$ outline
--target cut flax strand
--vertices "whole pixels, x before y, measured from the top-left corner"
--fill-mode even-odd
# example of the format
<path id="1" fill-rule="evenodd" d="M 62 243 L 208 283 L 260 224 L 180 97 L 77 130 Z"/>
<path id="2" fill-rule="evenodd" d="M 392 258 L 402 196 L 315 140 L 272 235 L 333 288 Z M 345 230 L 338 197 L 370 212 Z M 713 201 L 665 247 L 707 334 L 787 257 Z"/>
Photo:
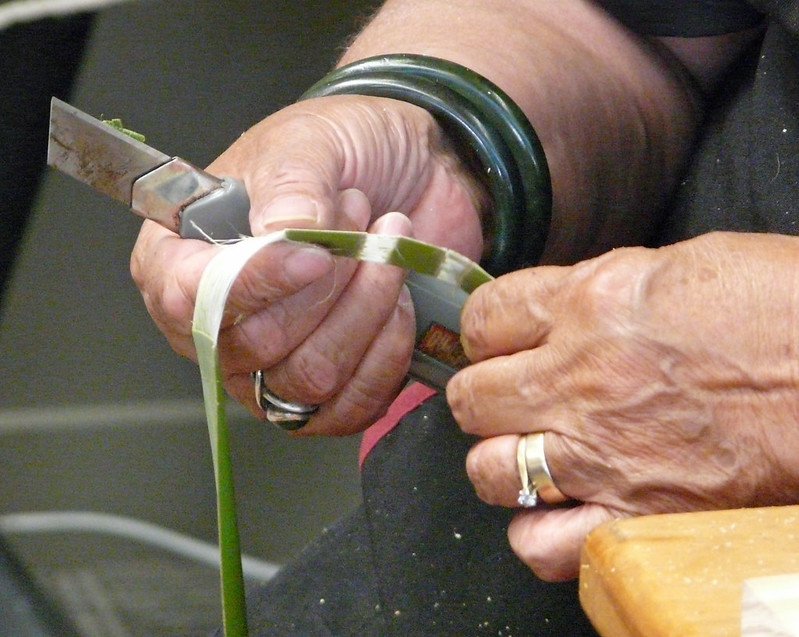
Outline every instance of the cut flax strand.
<path id="1" fill-rule="evenodd" d="M 456 286 L 469 293 L 492 277 L 480 267 L 458 253 L 408 238 L 355 232 L 289 229 L 260 237 L 252 237 L 223 247 L 207 266 L 200 281 L 193 319 L 192 332 L 199 362 L 216 485 L 218 527 L 221 566 L 220 573 L 224 635 L 228 637 L 243 637 L 247 635 L 247 621 L 233 478 L 225 404 L 225 395 L 218 356 L 218 338 L 227 299 L 234 282 L 249 260 L 262 249 L 281 241 L 289 241 L 314 244 L 329 250 L 333 254 L 377 263 L 394 265 L 436 278 Z"/>

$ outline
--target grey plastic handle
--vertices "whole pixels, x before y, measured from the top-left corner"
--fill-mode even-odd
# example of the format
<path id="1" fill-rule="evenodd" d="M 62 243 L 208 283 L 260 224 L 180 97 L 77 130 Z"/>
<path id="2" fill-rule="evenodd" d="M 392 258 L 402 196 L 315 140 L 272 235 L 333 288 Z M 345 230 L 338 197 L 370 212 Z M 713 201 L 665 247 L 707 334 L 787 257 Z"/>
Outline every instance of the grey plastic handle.
<path id="1" fill-rule="evenodd" d="M 209 242 L 231 240 L 251 235 L 249 220 L 250 201 L 243 183 L 238 180 L 225 178 L 221 187 L 183 209 L 181 214 L 179 231 L 180 237 L 204 240 Z"/>
<path id="2" fill-rule="evenodd" d="M 469 364 L 460 344 L 460 315 L 468 294 L 456 286 L 410 270 L 406 280 L 414 304 L 417 331 L 416 342 L 409 373 L 412 378 L 440 391 L 444 390 L 449 379 L 460 369 Z"/>

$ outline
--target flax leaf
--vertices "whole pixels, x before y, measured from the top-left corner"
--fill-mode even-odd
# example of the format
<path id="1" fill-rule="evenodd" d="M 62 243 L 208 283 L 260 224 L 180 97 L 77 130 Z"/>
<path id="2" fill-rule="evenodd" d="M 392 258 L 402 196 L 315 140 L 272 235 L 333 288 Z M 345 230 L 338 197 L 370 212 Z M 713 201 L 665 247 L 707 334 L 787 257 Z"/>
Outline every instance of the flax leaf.
<path id="1" fill-rule="evenodd" d="M 240 544 L 236 513 L 232 463 L 230 453 L 224 391 L 218 355 L 218 337 L 227 298 L 234 282 L 250 258 L 273 243 L 287 240 L 318 245 L 337 255 L 351 257 L 359 260 L 396 265 L 444 280 L 469 292 L 492 278 L 483 269 L 457 253 L 407 238 L 352 232 L 290 229 L 261 237 L 252 237 L 223 247 L 207 266 L 200 281 L 193 319 L 192 333 L 198 356 L 216 485 L 218 528 L 221 563 L 220 575 L 224 637 L 247 637 L 246 605 L 242 574 Z"/>

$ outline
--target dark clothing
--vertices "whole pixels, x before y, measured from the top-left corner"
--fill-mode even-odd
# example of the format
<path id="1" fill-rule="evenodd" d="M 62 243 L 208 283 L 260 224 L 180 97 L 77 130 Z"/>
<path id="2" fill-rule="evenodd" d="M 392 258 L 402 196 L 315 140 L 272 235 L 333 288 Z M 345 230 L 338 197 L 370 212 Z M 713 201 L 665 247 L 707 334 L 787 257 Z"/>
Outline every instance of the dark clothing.
<path id="1" fill-rule="evenodd" d="M 623 23 L 638 33 L 648 35 L 694 37 L 735 32 L 755 26 L 764 18 L 751 4 L 741 0 L 653 0 L 637 2 L 633 0 L 601 0 L 597 2 Z"/>
<path id="2" fill-rule="evenodd" d="M 252 594 L 252 624 L 256 635 L 590 635 L 594 633 L 581 611 L 574 585 L 551 585 L 540 582 L 518 562 L 509 549 L 505 534 L 509 512 L 481 504 L 473 494 L 463 468 L 470 440 L 459 432 L 441 396 L 424 402 L 376 445 L 363 464 L 363 506 L 352 516 L 338 525 L 265 589 Z M 799 206 L 796 191 L 799 180 L 799 59 L 797 43 L 798 2 L 716 0 L 702 3 L 695 0 L 608 0 L 602 4 L 628 25 L 644 34 L 695 36 L 735 32 L 768 20 L 764 36 L 735 68 L 710 106 L 708 118 L 694 157 L 667 213 L 656 244 L 666 244 L 714 230 L 756 231 L 796 234 Z M 760 12 L 771 12 L 776 18 L 764 18 Z"/>
<path id="3" fill-rule="evenodd" d="M 477 499 L 465 473 L 465 456 L 473 440 L 461 433 L 450 413 L 444 397 L 437 394 L 406 415 L 369 453 L 362 466 L 363 506 L 326 533 L 264 589 L 250 595 L 250 626 L 252 635 L 396 637 L 466 636 L 470 635 L 579 637 L 596 635 L 578 604 L 576 583 L 548 584 L 541 582 L 509 550 L 506 532 L 510 511 L 487 506 Z"/>
<path id="4" fill-rule="evenodd" d="M 755 26 L 758 14 L 751 7 L 769 14 L 760 20 L 765 26 L 764 36 L 731 71 L 718 94 L 711 98 L 706 122 L 691 163 L 670 207 L 656 244 L 664 245 L 716 230 L 764 232 L 795 234 L 799 231 L 799 198 L 795 195 L 799 178 L 799 41 L 799 3 L 795 0 L 759 0 L 748 3 L 738 0 L 723 0 L 711 2 L 680 1 L 642 2 L 638 0 L 604 0 L 602 4 L 626 23 L 636 25 L 643 33 L 657 35 L 697 36 L 740 31 Z"/>
<path id="5" fill-rule="evenodd" d="M 799 202 L 796 196 L 799 173 L 797 154 L 799 146 L 799 48 L 796 35 L 791 35 L 781 23 L 771 22 L 762 41 L 750 51 L 744 62 L 736 67 L 725 87 L 715 99 L 691 166 L 677 193 L 660 237 L 661 245 L 714 230 L 752 231 L 798 234 Z"/>

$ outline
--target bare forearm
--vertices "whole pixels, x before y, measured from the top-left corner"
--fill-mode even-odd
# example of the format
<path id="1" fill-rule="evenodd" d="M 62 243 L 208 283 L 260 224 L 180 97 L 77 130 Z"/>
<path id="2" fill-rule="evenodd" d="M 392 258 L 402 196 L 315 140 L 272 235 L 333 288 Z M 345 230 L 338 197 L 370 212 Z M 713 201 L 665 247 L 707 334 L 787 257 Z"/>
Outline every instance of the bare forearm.
<path id="1" fill-rule="evenodd" d="M 545 261 L 566 262 L 603 251 L 615 245 L 642 241 L 654 224 L 654 219 L 683 162 L 697 123 L 697 104 L 677 64 L 669 64 L 650 45 L 634 37 L 590 3 L 579 0 L 518 1 L 499 0 L 453 3 L 440 0 L 390 0 L 344 55 L 342 63 L 381 53 L 400 52 L 427 54 L 456 61 L 488 77 L 505 90 L 525 111 L 543 142 L 552 175 L 555 207 Z"/>

